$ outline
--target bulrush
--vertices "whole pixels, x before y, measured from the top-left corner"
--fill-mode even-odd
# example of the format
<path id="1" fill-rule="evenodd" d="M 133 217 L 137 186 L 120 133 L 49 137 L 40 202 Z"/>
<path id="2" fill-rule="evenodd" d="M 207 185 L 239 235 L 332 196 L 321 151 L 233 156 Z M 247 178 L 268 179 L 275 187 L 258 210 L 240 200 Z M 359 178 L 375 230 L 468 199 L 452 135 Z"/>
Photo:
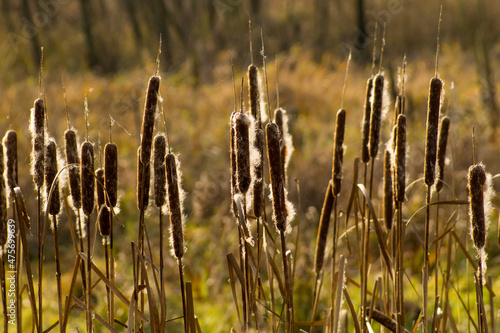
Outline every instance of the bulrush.
<path id="1" fill-rule="evenodd" d="M 383 202 L 384 210 L 384 219 L 385 225 L 387 230 L 391 230 L 393 222 L 394 212 L 393 184 L 392 173 L 392 158 L 390 148 L 386 148 L 384 155 L 384 172 L 383 176 L 384 192 Z"/>
<path id="2" fill-rule="evenodd" d="M 248 85 L 250 106 L 251 116 L 255 119 L 260 123 L 260 117 L 259 106 L 260 108 L 259 99 L 258 73 L 256 65 L 251 64 L 248 68 Z"/>
<path id="3" fill-rule="evenodd" d="M 230 118 L 230 160 L 231 182 L 231 187 L 232 209 L 233 215 L 238 219 L 238 211 L 235 199 L 235 197 L 239 192 L 237 184 L 237 165 L 235 135 L 235 130 L 234 126 L 235 118 L 237 113 L 233 112 Z"/>
<path id="4" fill-rule="evenodd" d="M 99 211 L 101 209 L 100 208 L 105 202 L 104 180 L 104 171 L 101 167 L 95 171 L 96 195 L 97 195 L 97 207 Z"/>
<path id="5" fill-rule="evenodd" d="M 156 207 L 162 207 L 166 202 L 166 170 L 165 165 L 166 143 L 166 139 L 164 134 L 157 134 L 154 140 L 154 198 Z"/>
<path id="6" fill-rule="evenodd" d="M 234 121 L 235 137 L 236 161 L 236 180 L 239 192 L 245 194 L 248 190 L 251 183 L 250 160 L 250 146 L 249 135 L 251 120 L 245 113 L 240 112 L 235 115 Z"/>
<path id="7" fill-rule="evenodd" d="M 468 172 L 469 190 L 469 209 L 471 228 L 471 234 L 474 246 L 479 250 L 484 248 L 486 240 L 486 223 L 484 206 L 485 204 L 484 199 L 484 195 L 486 180 L 486 174 L 484 168 L 481 164 L 477 164 L 470 167 Z"/>
<path id="8" fill-rule="evenodd" d="M 340 109 L 337 114 L 336 121 L 335 135 L 333 153 L 333 160 L 332 177 L 333 187 L 332 191 L 334 196 L 338 196 L 341 190 L 342 174 L 343 157 L 344 149 L 343 145 L 344 141 L 344 137 L 346 117 L 346 112 L 344 109 Z"/>
<path id="9" fill-rule="evenodd" d="M 79 169 L 80 160 L 78 152 L 78 142 L 76 132 L 71 129 L 66 131 L 64 135 L 65 141 L 65 147 L 66 161 L 67 165 L 73 165 L 68 168 L 68 175 L 71 198 L 72 205 L 76 209 L 81 209 L 80 175 L 80 167 Z"/>
<path id="10" fill-rule="evenodd" d="M 18 170 L 17 147 L 17 133 L 13 130 L 8 130 L 3 138 L 3 142 L 5 149 L 6 164 L 5 177 L 7 184 L 9 195 L 12 195 L 12 192 L 18 183 Z"/>
<path id="11" fill-rule="evenodd" d="M 159 86 L 160 84 L 160 77 L 156 76 L 152 76 L 149 81 L 147 92 L 146 100 L 144 109 L 142 126 L 141 133 L 141 151 L 140 160 L 144 163 L 149 164 L 150 162 L 152 144 L 153 136 L 155 115 L 157 106 Z"/>
<path id="12" fill-rule="evenodd" d="M 437 159 L 437 163 L 438 167 L 437 172 L 437 180 L 435 183 L 437 193 L 440 192 L 443 187 L 444 183 L 444 171 L 446 155 L 446 150 L 449 130 L 450 122 L 450 118 L 446 116 L 441 120 L 438 138 Z"/>
<path id="13" fill-rule="evenodd" d="M 110 235 L 111 225 L 110 226 L 111 216 L 110 210 L 106 205 L 102 205 L 100 209 L 98 224 L 99 229 L 101 236 L 105 237 Z"/>
<path id="14" fill-rule="evenodd" d="M 109 207 L 115 207 L 117 203 L 117 194 L 118 172 L 118 167 L 117 144 L 110 142 L 105 145 L 104 153 L 105 157 L 104 168 L 104 177 L 106 192 L 107 193 L 106 200 L 106 205 Z"/>
<path id="15" fill-rule="evenodd" d="M 437 140 L 438 134 L 439 116 L 441 104 L 441 95 L 443 84 L 442 80 L 436 77 L 433 77 L 430 82 L 426 128 L 425 155 L 425 163 L 424 172 L 425 184 L 428 186 L 433 186 L 435 179 L 435 169 L 437 150 Z"/>
<path id="16" fill-rule="evenodd" d="M 182 199 L 179 182 L 179 176 L 177 160 L 174 154 L 168 153 L 165 158 L 165 162 L 167 179 L 167 192 L 170 217 L 171 238 L 170 238 L 173 255 L 179 260 L 184 256 L 184 231 L 182 209 Z"/>
<path id="17" fill-rule="evenodd" d="M 362 159 L 363 163 L 368 163 L 370 159 L 369 141 L 370 133 L 371 111 L 371 104 L 373 85 L 373 78 L 369 78 L 367 82 L 366 89 L 364 109 L 364 114 L 362 122 Z"/>
<path id="18" fill-rule="evenodd" d="M 59 214 L 61 205 L 59 188 L 59 184 L 56 178 L 58 172 L 57 159 L 57 146 L 54 140 L 49 139 L 46 147 L 45 156 L 45 175 L 46 193 L 47 205 L 48 209 L 47 213 L 51 215 L 55 215 Z M 52 193 L 50 197 L 50 192 Z"/>
<path id="19" fill-rule="evenodd" d="M 264 209 L 264 182 L 263 178 L 264 174 L 264 161 L 263 163 L 264 154 L 265 136 L 263 130 L 259 128 L 255 132 L 254 149 L 256 150 L 255 159 L 252 163 L 253 167 L 253 172 L 252 176 L 253 180 L 253 205 L 254 215 L 257 217 L 261 217 L 263 213 Z"/>
<path id="20" fill-rule="evenodd" d="M 395 170 L 395 196 L 396 202 L 403 202 L 405 199 L 406 173 L 406 115 L 400 114 L 397 119 L 396 141 L 394 162 L 395 162 L 394 168 Z"/>
<path id="21" fill-rule="evenodd" d="M 380 138 L 381 125 L 383 108 L 384 82 L 384 76 L 380 74 L 375 76 L 374 80 L 372 96 L 372 109 L 370 119 L 370 133 L 369 140 L 370 158 L 375 159 L 377 155 Z"/>
<path id="22" fill-rule="evenodd" d="M 137 153 L 137 161 L 138 165 L 137 170 L 137 204 L 139 210 L 143 210 L 147 209 L 149 202 L 150 176 L 151 178 L 151 167 L 150 163 L 143 163 L 141 160 L 141 149 L 139 146 Z"/>
<path id="23" fill-rule="evenodd" d="M 82 210 L 85 215 L 91 215 L 94 209 L 94 187 L 95 183 L 94 178 L 94 151 L 92 143 L 86 140 L 81 146 L 81 166 L 80 170 L 81 184 Z"/>
<path id="24" fill-rule="evenodd" d="M 333 185 L 332 181 L 330 181 L 326 192 L 321 213 L 316 244 L 314 267 L 315 274 L 318 276 L 323 266 L 327 239 L 331 215 L 333 208 L 334 201 L 333 190 Z"/>
<path id="25" fill-rule="evenodd" d="M 31 172 L 33 176 L 34 182 L 37 188 L 41 188 L 43 186 L 44 176 L 44 133 L 45 109 L 43 99 L 38 99 L 34 101 L 34 106 L 31 110 L 31 119 L 30 128 L 32 136 L 32 143 L 31 168 Z"/>

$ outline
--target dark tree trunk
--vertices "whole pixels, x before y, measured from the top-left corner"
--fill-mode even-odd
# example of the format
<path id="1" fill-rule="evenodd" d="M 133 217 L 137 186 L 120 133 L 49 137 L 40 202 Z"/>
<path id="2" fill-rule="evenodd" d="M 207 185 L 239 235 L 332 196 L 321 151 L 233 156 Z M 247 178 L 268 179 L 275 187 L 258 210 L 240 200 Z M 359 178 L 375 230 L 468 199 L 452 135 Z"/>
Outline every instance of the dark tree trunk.
<path id="1" fill-rule="evenodd" d="M 23 15 L 27 22 L 31 27 L 32 31 L 30 39 L 32 50 L 33 62 L 38 70 L 39 69 L 41 57 L 41 48 L 38 36 L 38 30 L 33 23 L 33 18 L 29 4 L 28 0 L 22 0 L 22 5 Z"/>
<path id="2" fill-rule="evenodd" d="M 139 22 L 136 15 L 137 11 L 137 9 L 134 4 L 134 0 L 125 0 L 124 3 L 125 8 L 131 24 L 134 37 L 138 46 L 142 46 L 142 36 L 140 27 Z"/>
<path id="3" fill-rule="evenodd" d="M 81 11 L 83 24 L 83 31 L 86 38 L 87 52 L 87 56 L 88 64 L 90 68 L 95 69 L 99 63 L 98 58 L 96 51 L 94 38 L 93 36 L 91 19 L 92 15 L 92 11 L 91 4 L 90 0 L 80 0 Z"/>

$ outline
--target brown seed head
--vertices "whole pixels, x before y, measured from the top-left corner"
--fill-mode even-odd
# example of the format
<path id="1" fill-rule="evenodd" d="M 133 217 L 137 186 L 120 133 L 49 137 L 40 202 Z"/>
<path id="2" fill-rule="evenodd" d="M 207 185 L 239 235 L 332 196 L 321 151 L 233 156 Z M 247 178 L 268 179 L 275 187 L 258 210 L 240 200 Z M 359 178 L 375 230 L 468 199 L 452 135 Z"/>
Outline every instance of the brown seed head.
<path id="1" fill-rule="evenodd" d="M 481 163 L 470 167 L 468 172 L 469 188 L 469 209 L 471 228 L 471 234 L 474 246 L 479 250 L 485 246 L 486 238 L 486 224 L 484 206 L 484 188 L 486 181 L 486 173 Z"/>
<path id="2" fill-rule="evenodd" d="M 80 159 L 78 153 L 78 145 L 76 132 L 73 130 L 67 130 L 65 133 L 65 145 L 66 161 L 67 165 L 77 164 L 79 166 L 73 166 L 68 168 L 68 175 L 70 188 L 70 192 L 73 206 L 77 209 L 81 208 L 80 176 L 80 167 L 79 169 Z"/>
<path id="3" fill-rule="evenodd" d="M 369 140 L 370 132 L 371 106 L 371 102 L 373 86 L 373 78 L 369 78 L 367 82 L 366 89 L 364 110 L 364 114 L 362 124 L 362 159 L 363 163 L 368 163 L 370 159 Z"/>
<path id="4" fill-rule="evenodd" d="M 45 136 L 44 135 L 45 113 L 45 109 L 43 100 L 42 99 L 38 99 L 34 101 L 34 106 L 31 111 L 31 118 L 32 136 L 39 135 Z"/>
<path id="5" fill-rule="evenodd" d="M 336 121 L 335 136 L 333 156 L 333 167 L 332 171 L 333 191 L 333 195 L 337 197 L 340 192 L 341 188 L 342 177 L 342 173 L 343 157 L 344 149 L 343 145 L 344 141 L 345 123 L 346 119 L 346 112 L 344 109 L 340 109 L 337 114 Z"/>
<path id="6" fill-rule="evenodd" d="M 168 153 L 165 159 L 167 182 L 167 187 L 168 203 L 170 215 L 171 241 L 171 245 L 173 249 L 174 256 L 179 260 L 183 257 L 184 251 L 184 244 L 183 239 L 184 235 L 182 210 L 177 169 L 176 157 L 172 153 Z"/>
<path id="7" fill-rule="evenodd" d="M 370 135 L 369 139 L 370 157 L 374 159 L 377 155 L 380 138 L 381 125 L 382 117 L 384 85 L 384 76 L 380 74 L 375 76 L 374 80 L 373 93 L 372 91 L 373 98 L 371 115 L 370 120 Z"/>
<path id="8" fill-rule="evenodd" d="M 235 199 L 235 195 L 239 193 L 237 182 L 237 163 L 236 153 L 235 130 L 235 118 L 237 114 L 236 112 L 233 112 L 230 119 L 230 159 L 231 167 L 230 165 L 231 175 L 231 184 L 232 206 L 232 212 L 236 219 L 238 216 L 238 211 Z"/>
<path id="9" fill-rule="evenodd" d="M 384 219 L 385 225 L 387 230 L 391 230 L 393 222 L 394 211 L 394 207 L 393 203 L 394 201 L 393 192 L 392 169 L 392 161 L 391 151 L 386 148 L 384 156 L 384 176 L 383 174 L 384 192 L 383 202 L 384 210 Z"/>
<path id="10" fill-rule="evenodd" d="M 433 186 L 435 179 L 435 167 L 437 151 L 437 141 L 440 109 L 441 103 L 441 95 L 443 84 L 441 80 L 437 78 L 432 78 L 430 82 L 426 130 L 425 157 L 425 163 L 424 172 L 425 184 L 429 186 Z"/>
<path id="11" fill-rule="evenodd" d="M 287 131 L 286 129 L 287 123 L 286 125 L 286 120 L 285 111 L 281 108 L 279 108 L 275 110 L 275 122 L 279 129 L 280 139 L 280 146 L 281 162 L 282 174 L 284 179 L 288 179 L 286 177 L 286 159 L 287 149 L 285 137 Z"/>
<path id="12" fill-rule="evenodd" d="M 264 171 L 264 166 L 263 159 L 264 153 L 265 137 L 263 129 L 257 129 L 255 133 L 254 149 L 258 150 L 258 158 L 253 165 L 254 169 L 253 196 L 253 203 L 254 215 L 257 217 L 261 217 L 263 213 L 264 207 L 264 183 L 263 179 Z"/>
<path id="13" fill-rule="evenodd" d="M 137 169 L 137 204 L 139 210 L 146 210 L 148 206 L 149 202 L 150 179 L 151 175 L 151 167 L 150 163 L 144 164 L 146 163 L 141 162 L 141 149 L 139 146 L 137 153 L 138 166 Z"/>
<path id="14" fill-rule="evenodd" d="M 111 217 L 110 209 L 105 205 L 102 205 L 100 209 L 98 225 L 100 233 L 103 237 L 108 236 L 110 235 Z"/>
<path id="15" fill-rule="evenodd" d="M 259 109 L 260 105 L 259 100 L 258 74 L 257 67 L 252 64 L 248 68 L 248 83 L 250 106 L 251 114 L 257 121 L 259 129 L 260 127 L 260 114 Z"/>
<path id="16" fill-rule="evenodd" d="M 405 199 L 406 173 L 406 116 L 402 114 L 398 116 L 397 123 L 397 134 L 396 138 L 395 159 L 395 180 L 396 184 L 395 189 L 395 198 L 397 202 L 403 202 Z"/>
<path id="17" fill-rule="evenodd" d="M 88 216 L 93 213 L 94 207 L 94 187 L 95 183 L 94 176 L 94 151 L 92 143 L 88 141 L 81 144 L 81 154 L 80 175 L 82 206 L 83 213 Z"/>
<path id="18" fill-rule="evenodd" d="M 107 203 L 108 207 L 115 207 L 117 203 L 117 184 L 118 176 L 117 178 L 118 170 L 117 145 L 111 142 L 105 145 L 104 156 L 105 154 L 104 171 L 104 175 L 105 185 L 107 196 Z"/>
<path id="19" fill-rule="evenodd" d="M 273 204 L 273 217 L 277 230 L 284 233 L 286 229 L 287 211 L 285 197 L 284 179 L 282 174 L 282 170 L 280 146 L 280 134 L 278 126 L 274 123 L 268 123 L 266 127 L 267 145 L 267 150 L 271 184 L 271 192 Z"/>
<path id="20" fill-rule="evenodd" d="M 153 136 L 155 115 L 156 110 L 157 106 L 158 94 L 160 82 L 160 77 L 154 76 L 150 78 L 149 82 L 144 110 L 141 134 L 141 153 L 140 160 L 144 163 L 149 164 L 151 156 L 151 152 Z"/>
<path id="21" fill-rule="evenodd" d="M 332 181 L 330 181 L 326 192 L 322 209 L 321 214 L 318 231 L 316 246 L 314 266 L 314 270 L 316 274 L 319 274 L 322 268 L 324 261 L 325 252 L 330 221 L 331 215 L 333 208 L 334 201 L 333 190 L 333 185 Z"/>
<path id="22" fill-rule="evenodd" d="M 154 140 L 154 192 L 155 204 L 158 208 L 163 206 L 166 202 L 166 172 L 165 165 L 166 143 L 166 139 L 164 134 L 157 134 Z"/>
<path id="23" fill-rule="evenodd" d="M 236 113 L 234 124 L 235 131 L 236 157 L 236 167 L 237 183 L 239 191 L 244 194 L 248 191 L 251 182 L 250 165 L 249 133 L 250 119 L 245 113 Z"/>
<path id="24" fill-rule="evenodd" d="M 97 207 L 99 210 L 101 206 L 104 205 L 105 201 L 104 180 L 104 171 L 101 167 L 95 171 L 96 192 L 97 198 Z"/>
<path id="25" fill-rule="evenodd" d="M 444 183 L 444 171 L 446 154 L 446 150 L 449 130 L 450 122 L 450 118 L 446 116 L 442 118 L 438 137 L 437 160 L 438 168 L 437 173 L 436 192 L 440 192 L 443 187 Z"/>
<path id="26" fill-rule="evenodd" d="M 13 130 L 8 130 L 3 139 L 3 143 L 5 148 L 6 166 L 6 173 L 5 173 L 7 184 L 9 191 L 9 196 L 12 195 L 13 189 L 17 186 L 18 180 L 18 171 L 17 148 L 17 133 Z"/>
<path id="27" fill-rule="evenodd" d="M 60 211 L 61 202 L 60 201 L 59 185 L 56 176 L 58 172 L 57 159 L 57 148 L 56 144 L 54 140 L 50 139 L 47 144 L 46 148 L 45 157 L 45 173 L 46 195 L 48 202 L 48 214 L 53 215 L 57 215 Z M 52 197 L 50 197 L 51 188 L 53 188 L 52 193 Z"/>
<path id="28" fill-rule="evenodd" d="M 31 122 L 30 126 L 32 137 L 31 171 L 36 187 L 40 189 L 43 185 L 44 177 L 44 151 L 45 147 L 44 136 L 44 131 L 45 111 L 44 104 L 42 99 L 38 99 L 34 101 L 34 106 L 31 110 Z"/>

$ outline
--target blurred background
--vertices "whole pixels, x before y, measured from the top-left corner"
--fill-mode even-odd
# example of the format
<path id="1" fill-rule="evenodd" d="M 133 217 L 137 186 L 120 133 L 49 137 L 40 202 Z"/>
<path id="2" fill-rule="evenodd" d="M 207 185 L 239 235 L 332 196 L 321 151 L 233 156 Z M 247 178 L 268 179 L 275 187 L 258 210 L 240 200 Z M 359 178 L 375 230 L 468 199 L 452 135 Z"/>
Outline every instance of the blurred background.
<path id="1" fill-rule="evenodd" d="M 203 325 L 214 331 L 228 329 L 218 316 L 224 314 L 230 322 L 236 315 L 222 309 L 231 301 L 230 292 L 221 297 L 220 290 L 228 291 L 225 253 L 237 250 L 237 236 L 229 209 L 229 117 L 234 104 L 230 54 L 235 65 L 237 87 L 252 60 L 262 71 L 261 30 L 265 40 L 270 110 L 276 109 L 278 89 L 280 105 L 288 111 L 295 149 L 288 172 L 290 197 L 298 209 L 298 219 L 305 225 L 298 245 L 306 248 L 296 260 L 304 269 L 297 272 L 296 285 L 299 290 L 310 284 L 315 234 L 324 193 L 331 175 L 333 135 L 336 111 L 341 105 L 343 84 L 349 50 L 352 54 L 343 107 L 347 109 L 346 149 L 341 207 L 345 207 L 352 181 L 352 162 L 360 153 L 361 138 L 360 131 L 366 81 L 372 74 L 372 56 L 375 35 L 375 73 L 379 70 L 383 25 L 385 29 L 385 44 L 381 67 L 386 77 L 389 111 L 383 130 L 383 141 L 387 141 L 391 131 L 394 100 L 400 89 L 399 80 L 404 54 L 407 60 L 406 107 L 409 130 L 408 184 L 422 177 L 428 82 L 435 72 L 436 37 L 441 2 L 444 10 L 440 36 L 439 76 L 446 84 L 442 112 L 452 118 L 449 163 L 445 179 L 452 190 L 442 198 L 466 198 L 466 171 L 472 160 L 471 133 L 474 125 L 476 135 L 477 157 L 492 174 L 499 173 L 497 128 L 500 119 L 497 96 L 500 58 L 500 4 L 494 0 L 429 0 L 351 1 L 329 0 L 45 0 L 0 0 L 0 134 L 13 127 L 19 134 L 20 181 L 32 218 L 36 215 L 35 191 L 29 172 L 30 135 L 27 126 L 33 102 L 42 92 L 46 97 L 49 132 L 63 148 L 63 134 L 68 126 L 78 129 L 81 142 L 87 134 L 99 153 L 110 138 L 110 121 L 112 117 L 111 138 L 119 146 L 119 180 L 121 211 L 118 217 L 124 225 L 116 234 L 126 240 L 119 249 L 124 263 L 129 253 L 129 241 L 136 239 L 138 211 L 135 202 L 136 152 L 138 145 L 147 80 L 155 71 L 160 35 L 162 40 L 160 62 L 162 107 L 167 122 L 158 116 L 156 131 L 168 130 L 171 148 L 180 155 L 186 199 L 187 227 L 186 271 L 199 301 L 196 306 L 205 317 Z M 411 189 L 422 194 L 412 196 L 405 209 L 408 216 L 423 205 L 423 186 Z M 89 128 L 86 134 L 84 114 L 85 95 L 89 105 Z M 43 46 L 43 86 L 38 85 Z M 219 307 L 209 304 L 214 296 L 223 299 Z M 157 223 L 155 208 L 151 208 L 151 223 Z M 123 287 L 130 292 L 130 281 L 123 280 Z M 172 259 L 172 278 L 176 282 L 175 265 Z M 382 168 L 377 168 L 376 175 L 381 180 Z M 382 184 L 376 184 L 376 193 L 382 191 Z M 303 295 L 309 305 L 309 290 Z M 48 246 L 47 261 L 53 259 Z M 252 22 L 252 32 L 249 36 L 249 18 Z M 466 210 L 460 223 L 466 224 Z M 72 246 L 68 237 L 64 237 L 67 246 Z M 152 240 L 157 233 L 152 227 Z M 250 54 L 250 38 L 254 49 Z"/>

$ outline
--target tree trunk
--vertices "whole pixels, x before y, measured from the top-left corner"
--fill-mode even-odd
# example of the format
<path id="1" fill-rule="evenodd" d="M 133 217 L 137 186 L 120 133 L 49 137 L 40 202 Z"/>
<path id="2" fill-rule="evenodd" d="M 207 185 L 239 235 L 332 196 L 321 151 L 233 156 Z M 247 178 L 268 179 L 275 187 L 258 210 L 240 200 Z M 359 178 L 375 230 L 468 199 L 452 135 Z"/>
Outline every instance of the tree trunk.
<path id="1" fill-rule="evenodd" d="M 91 3 L 90 0 L 80 0 L 81 11 L 83 24 L 83 31 L 86 38 L 87 52 L 87 58 L 88 64 L 91 69 L 95 69 L 99 63 L 97 54 L 96 52 L 95 43 L 92 31 L 92 25 L 91 21 L 92 13 Z"/>
<path id="2" fill-rule="evenodd" d="M 22 5 L 23 15 L 27 22 L 31 26 L 32 32 L 32 36 L 28 39 L 30 39 L 32 50 L 33 62 L 38 71 L 40 66 L 41 54 L 41 48 L 40 43 L 38 37 L 38 29 L 34 26 L 31 11 L 28 0 L 22 0 Z M 7 2 L 4 3 L 7 4 Z"/>

